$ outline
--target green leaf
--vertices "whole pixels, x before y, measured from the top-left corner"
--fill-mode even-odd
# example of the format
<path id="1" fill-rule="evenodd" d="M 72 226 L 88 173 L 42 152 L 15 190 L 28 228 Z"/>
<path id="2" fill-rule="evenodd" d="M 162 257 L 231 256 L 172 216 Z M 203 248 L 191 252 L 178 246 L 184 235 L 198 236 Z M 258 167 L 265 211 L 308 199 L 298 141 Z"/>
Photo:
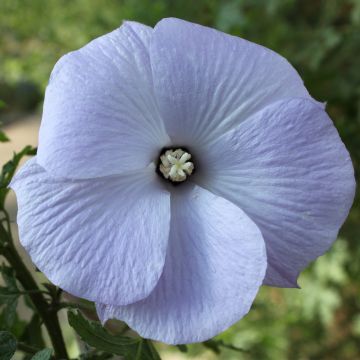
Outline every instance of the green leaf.
<path id="1" fill-rule="evenodd" d="M 6 287 L 4 287 L 0 286 L 0 305 L 3 302 L 8 301 L 6 300 L 10 297 L 12 297 L 17 294 L 15 293 L 11 290 Z"/>
<path id="2" fill-rule="evenodd" d="M 2 100 L 0 98 L 0 109 L 2 109 L 6 107 L 6 103 Z"/>
<path id="3" fill-rule="evenodd" d="M 144 344 L 143 348 L 144 352 L 145 352 L 149 351 L 151 355 L 152 356 L 148 359 L 157 360 L 161 360 L 160 356 L 157 351 L 151 340 L 144 339 Z M 143 359 L 142 356 L 141 359 Z"/>
<path id="4" fill-rule="evenodd" d="M 246 350 L 237 347 L 231 344 L 228 344 L 226 343 L 222 340 L 217 340 L 211 339 L 202 343 L 203 345 L 204 346 L 213 351 L 214 353 L 219 354 L 220 354 L 221 350 L 222 347 L 228 349 L 239 352 L 246 352 Z"/>
<path id="5" fill-rule="evenodd" d="M 13 158 L 4 165 L 3 164 L 2 170 L 0 176 L 0 209 L 4 208 L 5 198 L 9 191 L 8 187 L 15 172 L 21 160 L 25 156 L 31 156 L 36 154 L 36 149 L 29 145 L 24 148 L 18 153 L 14 153 Z"/>
<path id="6" fill-rule="evenodd" d="M 53 350 L 51 349 L 43 349 L 35 354 L 31 359 L 32 360 L 50 360 L 52 356 L 53 352 Z"/>
<path id="7" fill-rule="evenodd" d="M 0 130 L 0 142 L 6 142 L 10 141 L 10 140 L 3 131 Z"/>
<path id="8" fill-rule="evenodd" d="M 20 291 L 17 285 L 16 278 L 14 270 L 10 267 L 5 265 L 1 265 L 0 268 L 0 273 L 8 289 L 9 289 L 15 292 L 20 292 Z"/>
<path id="9" fill-rule="evenodd" d="M 0 287 L 0 305 L 3 305 L 2 317 L 3 323 L 1 327 L 5 326 L 4 327 L 8 329 L 12 327 L 14 323 L 16 315 L 16 312 L 20 291 L 17 285 L 16 280 L 15 274 L 12 268 L 11 268 L 4 265 L 0 267 L 0 272 L 5 283 L 7 287 Z"/>
<path id="10" fill-rule="evenodd" d="M 9 320 L 7 320 L 7 315 L 4 310 L 0 315 L 0 331 L 7 331 L 11 332 L 17 339 L 21 335 L 26 325 L 26 323 L 24 320 L 20 319 L 16 311 L 14 314 L 14 318 L 13 323 L 10 327 L 5 323 Z"/>
<path id="11" fill-rule="evenodd" d="M 151 341 L 140 338 L 132 338 L 124 336 L 112 335 L 107 332 L 99 323 L 91 322 L 85 319 L 80 312 L 68 311 L 68 318 L 70 326 L 75 330 L 84 342 L 98 350 L 122 356 L 127 360 L 160 360 L 160 357 Z"/>
<path id="12" fill-rule="evenodd" d="M 4 331 L 0 331 L 0 360 L 11 360 L 15 352 L 17 347 L 17 343 L 16 339 L 10 332 Z"/>
<path id="13" fill-rule="evenodd" d="M 2 325 L 6 326 L 7 329 L 11 329 L 13 326 L 16 320 L 16 313 L 18 302 L 16 298 L 16 300 L 14 299 L 13 301 L 8 303 L 6 307 L 3 309 L 2 318 L 4 322 L 4 324 Z"/>
<path id="14" fill-rule="evenodd" d="M 218 343 L 216 341 L 212 340 L 209 340 L 202 343 L 205 347 L 211 350 L 216 354 L 220 354 L 221 350 Z"/>
<path id="15" fill-rule="evenodd" d="M 176 345 L 176 346 L 178 349 L 179 350 L 184 353 L 186 353 L 188 350 L 187 346 L 184 344 L 179 344 L 181 345 Z"/>

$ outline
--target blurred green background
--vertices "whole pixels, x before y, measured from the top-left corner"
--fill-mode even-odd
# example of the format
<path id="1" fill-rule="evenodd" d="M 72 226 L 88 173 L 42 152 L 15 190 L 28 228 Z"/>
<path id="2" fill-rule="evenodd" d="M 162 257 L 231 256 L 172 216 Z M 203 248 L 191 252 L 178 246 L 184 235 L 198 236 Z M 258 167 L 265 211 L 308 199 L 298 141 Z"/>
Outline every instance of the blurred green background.
<path id="1" fill-rule="evenodd" d="M 40 112 L 44 90 L 51 70 L 57 60 L 62 54 L 82 46 L 90 40 L 119 26 L 124 18 L 152 25 L 164 17 L 174 16 L 213 27 L 242 37 L 270 48 L 285 56 L 297 69 L 314 99 L 328 102 L 327 109 L 351 154 L 358 178 L 360 159 L 360 0 L 232 0 L 226 1 L 204 0 L 0 0 L 0 98 L 8 104 L 0 113 L 0 120 L 23 119 L 26 114 Z M 360 359 L 360 202 L 355 201 L 350 217 L 340 233 L 340 237 L 329 253 L 322 257 L 299 277 L 302 290 L 263 288 L 258 296 L 251 313 L 219 338 L 249 351 L 242 353 L 226 350 L 217 355 L 199 345 L 191 346 L 188 354 L 182 356 L 210 359 Z M 178 359 L 181 354 L 174 349 L 173 355 L 167 355 L 167 359 Z M 173 351 L 164 347 L 163 352 Z"/>

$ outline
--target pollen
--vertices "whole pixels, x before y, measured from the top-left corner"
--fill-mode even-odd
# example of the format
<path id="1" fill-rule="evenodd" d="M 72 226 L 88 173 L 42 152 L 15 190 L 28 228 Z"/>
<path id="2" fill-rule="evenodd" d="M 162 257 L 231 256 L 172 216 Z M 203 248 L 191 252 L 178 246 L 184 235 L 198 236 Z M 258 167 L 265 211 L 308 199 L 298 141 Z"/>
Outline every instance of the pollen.
<path id="1" fill-rule="evenodd" d="M 184 181 L 191 175 L 194 170 L 194 164 L 190 160 L 192 156 L 187 152 L 180 148 L 174 149 L 170 149 L 165 151 L 160 157 L 159 168 L 158 168 L 163 177 L 169 181 L 178 183 Z"/>

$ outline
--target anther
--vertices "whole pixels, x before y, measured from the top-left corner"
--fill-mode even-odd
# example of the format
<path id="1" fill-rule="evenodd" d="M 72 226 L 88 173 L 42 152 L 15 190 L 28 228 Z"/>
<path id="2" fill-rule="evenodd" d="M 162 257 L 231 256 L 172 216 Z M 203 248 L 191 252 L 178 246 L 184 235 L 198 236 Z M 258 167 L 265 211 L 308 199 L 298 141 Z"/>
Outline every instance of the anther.
<path id="1" fill-rule="evenodd" d="M 190 176 L 194 170 L 194 165 L 190 160 L 192 155 L 180 148 L 176 149 L 169 149 L 162 153 L 160 157 L 159 165 L 158 169 L 164 178 L 172 182 L 182 182 L 186 180 Z"/>

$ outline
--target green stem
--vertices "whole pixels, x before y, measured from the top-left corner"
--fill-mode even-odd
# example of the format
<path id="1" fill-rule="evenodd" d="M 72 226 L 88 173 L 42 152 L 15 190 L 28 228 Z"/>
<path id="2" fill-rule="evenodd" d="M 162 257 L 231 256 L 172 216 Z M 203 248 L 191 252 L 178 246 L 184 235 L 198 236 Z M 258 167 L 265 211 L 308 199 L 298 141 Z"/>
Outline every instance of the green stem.
<path id="1" fill-rule="evenodd" d="M 42 319 L 44 324 L 46 327 L 54 349 L 56 358 L 61 359 L 68 359 L 68 355 L 56 311 L 51 308 L 38 287 L 36 282 L 23 262 L 17 251 L 9 234 L 0 223 L 0 235 L 4 238 L 5 243 L 2 247 L 2 252 L 5 257 L 11 266 L 15 269 L 17 278 L 25 290 L 29 292 L 28 295 L 32 301 L 35 307 Z M 32 290 L 39 290 L 35 292 Z"/>
<path id="2" fill-rule="evenodd" d="M 41 350 L 34 347 L 33 347 L 21 342 L 18 342 L 17 345 L 17 350 L 30 354 L 36 354 L 36 353 Z"/>
<path id="3" fill-rule="evenodd" d="M 78 309 L 88 311 L 95 311 L 95 310 L 94 306 L 89 305 L 85 304 L 77 303 L 64 302 L 60 302 L 57 306 L 57 310 L 60 310 L 66 308 Z"/>
<path id="4" fill-rule="evenodd" d="M 39 290 L 35 289 L 36 290 L 17 291 L 11 292 L 6 292 L 6 295 L 27 295 L 31 293 L 40 293 L 49 295 L 50 294 L 46 291 Z"/>
<path id="5" fill-rule="evenodd" d="M 240 348 L 237 347 L 233 345 L 225 343 L 224 342 L 223 340 L 217 340 L 211 339 L 201 343 L 203 344 L 203 345 L 216 353 L 220 353 L 220 347 L 226 348 L 234 351 L 241 352 L 248 352 L 247 350 Z"/>

